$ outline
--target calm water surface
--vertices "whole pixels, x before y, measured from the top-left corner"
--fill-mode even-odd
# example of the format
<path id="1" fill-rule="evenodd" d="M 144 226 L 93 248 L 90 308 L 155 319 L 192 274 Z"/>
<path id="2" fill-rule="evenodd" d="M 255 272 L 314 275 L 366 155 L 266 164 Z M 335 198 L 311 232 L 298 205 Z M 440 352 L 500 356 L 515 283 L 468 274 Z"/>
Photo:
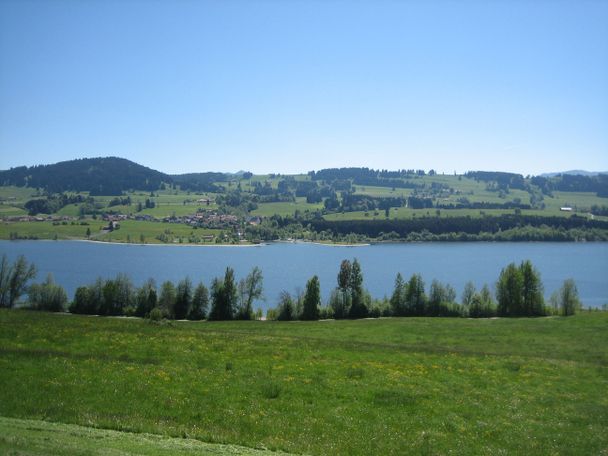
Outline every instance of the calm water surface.
<path id="1" fill-rule="evenodd" d="M 352 247 L 332 246 L 298 243 L 281 243 L 252 247 L 216 247 L 110 244 L 70 241 L 0 241 L 0 254 L 7 254 L 11 260 L 22 254 L 38 268 L 37 280 L 41 282 L 49 271 L 72 297 L 77 286 L 91 283 L 99 276 L 110 278 L 121 272 L 127 273 L 137 286 L 152 276 L 158 284 L 166 280 L 179 281 L 188 275 L 195 284 L 201 280 L 208 286 L 214 276 L 222 276 L 227 266 L 234 268 L 238 279 L 243 277 L 256 265 L 263 270 L 266 301 L 255 305 L 264 308 L 275 306 L 279 294 L 283 289 L 292 292 L 299 288 L 304 289 L 306 281 L 316 273 L 320 278 L 322 295 L 325 301 L 336 284 L 336 278 L 340 263 L 343 259 L 357 258 L 361 263 L 366 286 L 374 297 L 390 296 L 396 273 L 400 271 L 406 279 L 413 273 L 421 273 L 428 287 L 433 278 L 454 286 L 459 296 L 466 282 L 470 279 L 479 289 L 485 282 L 493 288 L 501 269 L 509 263 L 530 259 L 540 271 L 547 298 L 567 278 L 575 279 L 584 306 L 600 306 L 608 302 L 608 243 L 438 243 L 388 244 Z"/>

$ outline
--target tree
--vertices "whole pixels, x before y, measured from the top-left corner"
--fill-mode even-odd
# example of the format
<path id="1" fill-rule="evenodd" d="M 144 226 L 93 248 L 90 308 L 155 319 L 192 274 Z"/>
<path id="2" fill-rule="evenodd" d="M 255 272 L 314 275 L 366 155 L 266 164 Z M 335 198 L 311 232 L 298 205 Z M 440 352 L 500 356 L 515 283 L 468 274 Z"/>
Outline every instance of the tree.
<path id="1" fill-rule="evenodd" d="M 445 290 L 443 286 L 438 280 L 434 279 L 431 284 L 427 309 L 427 315 L 432 316 L 438 316 L 442 314 L 442 308 L 446 300 L 445 295 L 446 295 Z"/>
<path id="2" fill-rule="evenodd" d="M 494 316 L 496 313 L 496 304 L 493 298 L 492 292 L 486 283 L 485 283 L 480 292 L 480 298 L 485 310 L 488 314 L 488 316 Z"/>
<path id="3" fill-rule="evenodd" d="M 181 280 L 178 284 L 176 291 L 176 296 L 174 310 L 174 315 L 176 320 L 182 320 L 186 318 L 190 311 L 192 304 L 192 284 L 190 279 L 187 276 L 185 279 Z"/>
<path id="4" fill-rule="evenodd" d="M 223 299 L 223 281 L 219 278 L 215 277 L 212 281 L 211 286 L 211 310 L 209 314 L 209 320 L 222 320 L 225 313 L 223 308 L 224 304 Z"/>
<path id="5" fill-rule="evenodd" d="M 249 320 L 253 318 L 253 310 L 252 305 L 254 300 L 262 298 L 263 288 L 262 282 L 263 280 L 262 271 L 256 265 L 244 280 L 243 278 L 239 283 L 239 288 L 240 306 L 237 317 L 238 319 Z"/>
<path id="6" fill-rule="evenodd" d="M 212 306 L 209 319 L 216 320 L 231 320 L 234 318 L 237 301 L 237 288 L 234 279 L 234 273 L 233 269 L 228 267 L 223 280 L 216 278 L 213 280 L 211 290 Z"/>
<path id="7" fill-rule="evenodd" d="M 390 299 L 390 303 L 393 316 L 402 316 L 406 315 L 406 304 L 405 300 L 406 296 L 406 285 L 401 274 L 402 273 L 397 273 L 394 289 L 393 293 Z"/>
<path id="8" fill-rule="evenodd" d="M 14 263 L 10 265 L 6 255 L 3 255 L 0 265 L 0 307 L 5 307 L 12 308 L 20 297 L 24 294 L 27 288 L 27 282 L 36 276 L 36 267 L 32 264 L 28 265 L 27 261 L 23 255 L 20 255 Z"/>
<path id="9" fill-rule="evenodd" d="M 119 273 L 114 280 L 108 280 L 103 284 L 102 293 L 103 297 L 98 309 L 101 315 L 123 315 L 126 308 L 132 306 L 134 300 L 133 285 L 129 276 L 123 273 Z"/>
<path id="10" fill-rule="evenodd" d="M 49 273 L 46 280 L 41 284 L 34 284 L 29 287 L 28 296 L 28 304 L 31 309 L 55 312 L 61 312 L 65 310 L 67 303 L 67 295 L 64 289 L 54 282 L 52 274 Z"/>
<path id="11" fill-rule="evenodd" d="M 352 269 L 350 261 L 345 259 L 341 262 L 340 269 L 337 279 L 338 283 L 338 287 L 342 290 L 346 290 L 349 288 L 351 279 L 351 273 Z"/>
<path id="12" fill-rule="evenodd" d="M 9 304 L 8 298 L 9 282 L 12 268 L 8 261 L 6 254 L 4 254 L 0 263 L 0 307 L 9 307 L 8 302 Z"/>
<path id="13" fill-rule="evenodd" d="M 174 314 L 174 309 L 176 298 L 176 291 L 175 287 L 171 281 L 166 281 L 161 285 L 161 289 L 160 296 L 158 302 L 158 306 L 162 312 L 164 316 L 169 318 L 173 318 Z"/>
<path id="14" fill-rule="evenodd" d="M 405 299 L 406 307 L 406 311 L 408 315 L 423 316 L 426 312 L 426 297 L 424 289 L 424 283 L 420 274 L 413 274 L 410 279 L 407 286 Z"/>
<path id="15" fill-rule="evenodd" d="M 295 308 L 292 297 L 289 292 L 285 291 L 281 291 L 279 298 L 279 303 L 278 307 L 277 320 L 282 321 L 288 321 L 295 320 L 296 318 Z"/>
<path id="16" fill-rule="evenodd" d="M 473 296 L 475 295 L 476 291 L 474 284 L 470 281 L 469 281 L 465 284 L 461 298 L 461 302 L 464 308 L 465 309 L 469 309 L 468 308 L 472 303 Z"/>
<path id="17" fill-rule="evenodd" d="M 498 314 L 504 316 L 525 316 L 544 315 L 545 312 L 544 307 L 543 288 L 539 273 L 532 265 L 530 261 L 523 261 L 519 267 L 512 263 L 502 270 L 498 280 L 496 289 L 498 301 Z"/>
<path id="18" fill-rule="evenodd" d="M 142 317 L 147 317 L 152 310 L 157 306 L 157 294 L 155 281 L 153 279 L 149 279 L 138 289 L 136 299 L 136 306 L 135 315 Z"/>
<path id="19" fill-rule="evenodd" d="M 529 260 L 525 260 L 520 266 L 520 269 L 522 277 L 522 306 L 523 314 L 529 316 L 537 316 L 544 315 L 544 308 L 543 287 L 540 278 L 540 273 L 534 268 Z"/>
<path id="20" fill-rule="evenodd" d="M 303 307 L 302 320 L 318 320 L 320 311 L 320 286 L 318 276 L 314 275 L 307 283 L 303 303 Z"/>
<path id="21" fill-rule="evenodd" d="M 474 318 L 492 317 L 496 315 L 496 307 L 490 290 L 488 286 L 484 285 L 482 289 L 479 293 L 474 293 L 469 306 L 468 307 L 468 313 L 469 317 Z"/>
<path id="22" fill-rule="evenodd" d="M 498 302 L 498 314 L 501 316 L 517 316 L 522 315 L 522 300 L 523 278 L 520 270 L 513 262 L 501 271 L 496 287 L 496 291 Z"/>
<path id="23" fill-rule="evenodd" d="M 567 316 L 574 315 L 581 308 L 581 304 L 579 299 L 578 292 L 576 285 L 573 279 L 566 279 L 563 284 L 559 291 L 558 300 L 559 298 L 559 305 L 560 311 L 563 316 Z"/>
<path id="24" fill-rule="evenodd" d="M 209 293 L 207 288 L 200 282 L 195 289 L 190 312 L 188 316 L 188 320 L 201 320 L 206 318 L 209 304 Z"/>
<path id="25" fill-rule="evenodd" d="M 357 259 L 354 259 L 352 263 L 349 285 L 351 297 L 351 304 L 349 316 L 352 318 L 362 318 L 367 316 L 368 310 L 366 305 L 363 287 L 363 277 L 360 265 Z"/>
<path id="26" fill-rule="evenodd" d="M 81 286 L 76 290 L 74 299 L 68 310 L 73 313 L 93 315 L 100 314 L 100 309 L 103 303 L 103 294 L 104 282 L 102 278 L 98 277 L 94 283 L 88 286 Z"/>
<path id="27" fill-rule="evenodd" d="M 339 319 L 346 318 L 349 316 L 352 303 L 350 286 L 351 284 L 352 266 L 350 261 L 345 259 L 341 263 L 339 272 L 337 278 L 337 288 L 331 293 L 329 305 L 333 309 L 334 318 Z"/>
<path id="28" fill-rule="evenodd" d="M 73 300 L 69 307 L 69 312 L 76 314 L 86 314 L 88 309 L 89 301 L 89 289 L 85 286 L 81 286 L 76 289 L 75 295 Z"/>

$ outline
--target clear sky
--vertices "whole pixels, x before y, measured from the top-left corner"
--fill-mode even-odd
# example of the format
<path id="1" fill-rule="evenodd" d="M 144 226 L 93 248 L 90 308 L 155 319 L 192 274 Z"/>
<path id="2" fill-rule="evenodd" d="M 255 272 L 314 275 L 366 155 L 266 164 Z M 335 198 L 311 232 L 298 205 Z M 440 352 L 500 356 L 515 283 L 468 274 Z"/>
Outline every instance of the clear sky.
<path id="1" fill-rule="evenodd" d="M 608 1 L 564 1 L 335 1 L 236 1 L 0 0 L 0 169 L 86 157 L 117 155 L 168 173 L 204 171 L 302 172 L 326 167 L 357 166 L 392 169 L 411 168 L 434 169 L 448 173 L 479 169 L 511 171 L 528 174 L 571 169 L 608 171 Z"/>

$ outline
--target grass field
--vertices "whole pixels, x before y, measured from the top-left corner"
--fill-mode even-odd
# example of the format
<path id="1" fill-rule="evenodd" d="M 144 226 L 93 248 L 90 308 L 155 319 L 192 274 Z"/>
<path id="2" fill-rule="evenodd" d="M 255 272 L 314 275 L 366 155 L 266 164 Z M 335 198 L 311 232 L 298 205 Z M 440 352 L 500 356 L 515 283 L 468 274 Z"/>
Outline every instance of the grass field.
<path id="1" fill-rule="evenodd" d="M 259 208 L 253 211 L 252 210 L 252 215 L 259 216 L 265 216 L 269 217 L 275 214 L 284 216 L 288 215 L 293 216 L 296 210 L 300 210 L 302 212 L 308 210 L 312 212 L 318 209 L 322 209 L 324 204 L 320 203 L 312 204 L 307 203 L 305 197 L 298 197 L 295 202 L 286 202 L 264 203 L 259 204 Z"/>
<path id="2" fill-rule="evenodd" d="M 489 216 L 498 216 L 506 214 L 513 214 L 516 212 L 512 209 L 455 209 L 451 210 L 439 209 L 439 217 L 461 217 L 468 216 L 474 218 L 484 215 Z M 367 211 L 367 213 L 362 211 L 328 214 L 323 217 L 327 220 L 364 220 L 368 219 L 373 220 L 386 220 L 385 210 Z M 390 219 L 408 219 L 426 217 L 434 217 L 438 214 L 436 209 L 411 209 L 410 208 L 391 208 L 390 213 Z M 531 215 L 548 216 L 547 212 L 539 210 L 522 210 L 521 215 Z M 553 216 L 562 216 L 567 217 L 572 215 L 566 212 L 555 212 Z"/>
<path id="3" fill-rule="evenodd" d="M 192 236 L 201 237 L 207 235 L 217 235 L 221 230 L 205 229 L 195 229 L 187 225 L 130 220 L 122 221 L 119 229 L 112 232 L 101 231 L 101 228 L 108 223 L 106 221 L 87 219 L 88 225 L 81 225 L 77 222 L 64 224 L 54 224 L 50 221 L 36 222 L 0 222 L 0 239 L 10 239 L 10 233 L 17 233 L 20 238 L 33 237 L 39 239 L 85 239 L 87 227 L 91 230 L 90 240 L 120 242 L 141 242 L 142 234 L 145 243 L 162 243 L 156 237 L 164 233 L 174 242 L 179 242 L 180 237 L 184 243 Z"/>
<path id="4" fill-rule="evenodd" d="M 37 420 L 28 420 L 0 417 L 0 453 L 14 456 L 23 455 L 57 456 L 90 455 L 153 456 L 193 456 L 197 455 L 274 456 L 286 455 L 287 453 L 275 452 L 232 445 L 211 444 L 192 439 L 167 437 L 153 434 L 124 432 Z"/>
<path id="5" fill-rule="evenodd" d="M 161 326 L 137 319 L 89 317 L 2 310 L 0 318 L 0 416 L 193 439 L 205 442 L 314 454 L 606 454 L 608 444 L 608 312 L 586 313 L 570 318 L 488 319 L 399 318 L 374 320 L 305 322 L 178 322 Z M 0 450 L 11 447 L 12 436 L 27 448 L 27 435 L 39 436 L 36 423 L 31 430 L 14 420 L 1 420 Z M 47 433 L 45 444 L 60 446 L 62 434 Z"/>

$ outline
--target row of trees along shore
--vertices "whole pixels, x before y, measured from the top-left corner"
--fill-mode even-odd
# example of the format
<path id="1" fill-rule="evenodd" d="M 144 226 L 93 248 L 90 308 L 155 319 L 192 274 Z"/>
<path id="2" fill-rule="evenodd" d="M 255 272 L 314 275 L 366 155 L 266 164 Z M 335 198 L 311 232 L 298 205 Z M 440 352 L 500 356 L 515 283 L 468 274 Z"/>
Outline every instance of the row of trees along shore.
<path id="1" fill-rule="evenodd" d="M 574 315 L 581 307 L 576 286 L 572 279 L 565 280 L 560 289 L 554 292 L 547 304 L 544 300 L 542 284 L 539 273 L 527 259 L 519 265 L 511 263 L 502 270 L 495 285 L 495 294 L 486 284 L 478 292 L 472 282 L 466 283 L 459 303 L 453 286 L 433 280 L 427 294 L 421 274 L 414 274 L 407 280 L 398 272 L 390 298 L 374 299 L 364 287 L 362 270 L 358 260 L 342 260 L 337 277 L 337 284 L 325 306 L 321 304 L 320 282 L 316 274 L 307 282 L 305 291 L 292 294 L 286 291 L 280 293 L 277 307 L 268 310 L 265 318 L 273 320 L 304 320 L 389 317 L 439 316 L 446 317 L 514 317 L 556 315 Z M 254 267 L 246 277 L 237 282 L 232 268 L 228 267 L 223 277 L 213 278 L 209 289 L 201 281 L 195 286 L 188 276 L 176 284 L 167 280 L 158 288 L 154 280 L 149 278 L 141 287 L 135 287 L 128 275 L 120 273 L 113 279 L 98 278 L 94 283 L 77 288 L 73 300 L 69 303 L 65 290 L 49 275 L 43 283 L 28 284 L 36 275 L 36 268 L 20 255 L 12 265 L 4 254 L 0 266 L 0 307 L 8 308 L 23 307 L 39 310 L 97 315 L 146 317 L 155 320 L 171 319 L 180 320 L 241 320 L 262 319 L 262 311 L 253 309 L 254 302 L 263 298 L 263 275 L 259 267 Z M 28 298 L 24 303 L 19 300 L 26 293 Z"/>

